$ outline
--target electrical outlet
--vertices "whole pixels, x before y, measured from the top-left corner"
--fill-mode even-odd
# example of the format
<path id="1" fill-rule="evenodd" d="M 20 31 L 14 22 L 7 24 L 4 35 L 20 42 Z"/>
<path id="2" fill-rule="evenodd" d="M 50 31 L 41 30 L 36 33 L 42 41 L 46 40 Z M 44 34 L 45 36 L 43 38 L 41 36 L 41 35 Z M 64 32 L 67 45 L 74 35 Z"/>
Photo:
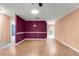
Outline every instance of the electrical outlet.
<path id="1" fill-rule="evenodd" d="M 21 41 L 21 38 L 20 39 Z"/>

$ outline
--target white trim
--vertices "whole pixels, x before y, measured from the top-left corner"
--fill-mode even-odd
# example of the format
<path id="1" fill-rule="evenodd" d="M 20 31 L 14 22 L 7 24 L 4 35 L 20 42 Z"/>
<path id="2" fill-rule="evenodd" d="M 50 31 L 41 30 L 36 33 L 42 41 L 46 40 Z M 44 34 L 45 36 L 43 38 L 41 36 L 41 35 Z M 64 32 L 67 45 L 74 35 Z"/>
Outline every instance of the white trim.
<path id="1" fill-rule="evenodd" d="M 12 43 L 8 44 L 2 47 L 0 47 L 0 49 L 6 48 L 12 45 Z"/>
<path id="2" fill-rule="evenodd" d="M 31 33 L 48 33 L 46 32 L 19 32 L 15 34 L 20 34 Z"/>
<path id="3" fill-rule="evenodd" d="M 31 39 L 36 40 L 36 38 L 31 38 L 33 39 L 27 38 L 26 38 L 22 40 L 17 43 L 14 44 L 17 45 L 21 43 L 26 40 L 33 40 Z M 38 40 L 48 40 L 46 39 L 39 39 L 38 37 Z"/>
<path id="4" fill-rule="evenodd" d="M 79 53 L 79 50 L 73 47 L 72 47 L 66 43 L 56 39 L 58 41 L 71 49 Z"/>
<path id="5" fill-rule="evenodd" d="M 11 43 L 6 45 L 2 47 L 0 47 L 0 49 L 6 48 L 12 46 L 13 45 L 17 45 L 23 42 L 25 40 L 21 40 L 23 41 L 19 41 L 18 43 Z"/>
<path id="6" fill-rule="evenodd" d="M 72 10 L 71 10 L 66 13 L 62 16 L 59 17 L 55 20 L 57 21 L 69 14 L 74 11 L 78 8 L 79 8 L 79 6 L 74 7 Z"/>
<path id="7" fill-rule="evenodd" d="M 27 38 L 23 39 L 24 40 L 17 42 L 19 43 L 15 43 L 15 45 L 17 45 L 21 43 L 26 40 L 33 40 L 31 39 L 36 40 L 38 40 L 36 39 L 41 40 L 46 40 L 48 39 L 43 39 L 35 38 L 29 39 L 31 38 Z"/>
<path id="8" fill-rule="evenodd" d="M 22 40 L 17 43 L 14 44 L 17 45 L 23 42 L 24 40 L 25 39 Z"/>

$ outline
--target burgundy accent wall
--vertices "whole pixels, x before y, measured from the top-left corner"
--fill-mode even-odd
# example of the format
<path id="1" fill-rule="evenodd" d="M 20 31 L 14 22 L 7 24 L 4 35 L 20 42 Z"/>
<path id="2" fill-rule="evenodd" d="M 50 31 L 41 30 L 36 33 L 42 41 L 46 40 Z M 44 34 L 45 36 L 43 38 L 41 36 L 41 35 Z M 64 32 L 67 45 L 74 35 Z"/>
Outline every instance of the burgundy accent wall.
<path id="1" fill-rule="evenodd" d="M 16 43 L 24 39 L 24 38 L 47 38 L 47 24 L 46 21 L 26 21 L 20 17 L 19 16 L 16 16 Z M 33 32 L 33 33 L 29 33 L 29 32 Z M 36 25 L 36 27 L 33 26 Z M 20 33 L 20 34 L 17 34 L 17 33 Z M 43 34 L 42 32 L 44 32 Z M 22 32 L 22 33 L 21 32 Z M 28 32 L 28 33 L 27 33 Z M 39 33 L 40 32 L 40 33 Z"/>
<path id="2" fill-rule="evenodd" d="M 25 34 L 26 38 L 45 38 L 47 37 L 47 33 L 27 33 Z M 42 40 L 43 39 L 41 39 L 41 40 Z"/>
<path id="3" fill-rule="evenodd" d="M 28 32 L 47 32 L 47 25 L 46 21 L 26 21 L 26 26 L 25 31 Z M 47 37 L 47 33 L 26 33 L 25 36 L 27 38 L 46 38 Z M 36 25 L 36 27 L 33 26 Z"/>
<path id="4" fill-rule="evenodd" d="M 25 20 L 20 17 L 16 15 L 16 33 L 19 32 L 25 32 Z"/>
<path id="5" fill-rule="evenodd" d="M 47 32 L 47 26 L 46 21 L 26 21 L 26 29 L 25 27 L 26 32 Z M 35 25 L 36 25 L 36 27 L 32 26 Z"/>
<path id="6" fill-rule="evenodd" d="M 16 43 L 17 43 L 24 39 L 25 37 L 24 36 L 26 35 L 22 34 L 16 34 Z"/>
<path id="7" fill-rule="evenodd" d="M 22 34 L 17 34 L 17 33 L 21 32 L 25 32 L 25 20 L 20 17 L 16 15 L 16 39 L 16 43 L 24 39 L 25 37 L 24 36 L 26 35 Z"/>

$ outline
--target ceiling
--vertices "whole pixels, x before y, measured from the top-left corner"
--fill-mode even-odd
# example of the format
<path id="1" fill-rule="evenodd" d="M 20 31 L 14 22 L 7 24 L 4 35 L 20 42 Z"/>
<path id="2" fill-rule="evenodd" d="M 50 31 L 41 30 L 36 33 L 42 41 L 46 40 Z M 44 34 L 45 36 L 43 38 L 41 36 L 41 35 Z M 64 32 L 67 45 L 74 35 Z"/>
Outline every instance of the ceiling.
<path id="1" fill-rule="evenodd" d="M 0 2 L 0 6 L 1 6 L 8 9 L 13 11 L 18 15 L 26 20 L 28 19 L 32 19 L 37 18 L 48 20 L 53 20 L 57 18 L 58 17 L 62 16 L 69 11 L 75 7 L 79 5 L 79 4 L 75 3 L 43 3 L 43 6 L 41 7 L 39 7 L 37 3 L 33 3 L 35 4 L 33 6 L 32 3 L 7 3 L 1 4 Z M 31 10 L 34 9 L 35 9 L 39 10 L 39 14 L 35 15 L 31 14 Z"/>

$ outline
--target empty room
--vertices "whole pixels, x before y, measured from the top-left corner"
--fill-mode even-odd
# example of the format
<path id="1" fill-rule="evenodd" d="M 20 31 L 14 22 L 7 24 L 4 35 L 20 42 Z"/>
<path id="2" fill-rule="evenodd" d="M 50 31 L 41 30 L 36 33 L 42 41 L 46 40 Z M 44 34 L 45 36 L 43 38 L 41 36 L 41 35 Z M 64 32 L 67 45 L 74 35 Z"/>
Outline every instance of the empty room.
<path id="1" fill-rule="evenodd" d="M 0 3 L 0 56 L 79 56 L 79 3 Z"/>

